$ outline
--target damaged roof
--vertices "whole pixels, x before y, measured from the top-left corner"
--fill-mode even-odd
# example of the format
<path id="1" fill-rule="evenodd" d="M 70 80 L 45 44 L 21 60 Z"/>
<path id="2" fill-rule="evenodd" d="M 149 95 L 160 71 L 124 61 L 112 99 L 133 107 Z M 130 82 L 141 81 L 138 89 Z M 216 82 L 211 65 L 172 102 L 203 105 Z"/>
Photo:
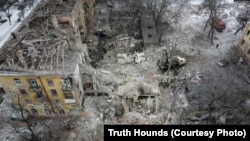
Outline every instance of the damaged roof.
<path id="1" fill-rule="evenodd" d="M 19 31 L 14 34 L 11 40 L 7 41 L 0 51 L 0 71 L 5 72 L 12 73 L 21 72 L 36 73 L 63 74 L 68 72 L 72 72 L 77 64 L 80 58 L 79 54 L 70 46 L 69 39 L 65 37 L 61 37 L 57 36 L 57 32 L 53 26 L 49 15 L 55 12 L 52 8 L 57 7 L 56 12 L 67 9 L 65 7 L 73 7 L 76 0 L 69 0 L 71 1 L 61 3 L 54 5 L 56 3 L 50 2 L 41 5 L 31 17 L 28 24 L 29 25 L 23 24 Z"/>

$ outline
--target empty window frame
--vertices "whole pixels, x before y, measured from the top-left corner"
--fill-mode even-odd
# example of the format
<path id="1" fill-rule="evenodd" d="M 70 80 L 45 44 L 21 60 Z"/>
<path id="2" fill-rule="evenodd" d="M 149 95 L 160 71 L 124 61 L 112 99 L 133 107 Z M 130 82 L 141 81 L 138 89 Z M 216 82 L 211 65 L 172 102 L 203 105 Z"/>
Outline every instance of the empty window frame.
<path id="1" fill-rule="evenodd" d="M 34 88 L 38 87 L 37 83 L 35 79 L 28 79 L 28 81 L 30 85 L 31 88 Z"/>
<path id="2" fill-rule="evenodd" d="M 85 95 L 88 96 L 95 96 L 95 93 L 90 92 L 86 92 Z"/>
<path id="3" fill-rule="evenodd" d="M 61 104 L 60 99 L 55 99 L 55 105 L 57 106 L 61 106 Z"/>
<path id="4" fill-rule="evenodd" d="M 52 112 L 48 109 L 44 109 L 45 114 L 48 115 L 52 115 Z"/>
<path id="5" fill-rule="evenodd" d="M 74 97 L 72 93 L 63 93 L 65 99 L 74 99 Z"/>
<path id="6" fill-rule="evenodd" d="M 24 89 L 19 89 L 20 93 L 23 95 L 27 95 L 27 91 Z"/>
<path id="7" fill-rule="evenodd" d="M 149 24 L 148 29 L 152 29 L 152 26 L 150 25 Z"/>
<path id="8" fill-rule="evenodd" d="M 241 45 L 244 45 L 245 41 L 244 39 L 241 41 Z"/>
<path id="9" fill-rule="evenodd" d="M 247 52 L 247 54 L 250 54 L 250 47 Z"/>
<path id="10" fill-rule="evenodd" d="M 59 21 L 60 28 L 63 28 L 64 29 L 70 26 L 70 22 L 68 21 L 61 21 L 60 23 Z"/>
<path id="11" fill-rule="evenodd" d="M 49 90 L 51 91 L 51 95 L 53 96 L 57 96 L 58 95 L 56 90 L 54 89 Z"/>
<path id="12" fill-rule="evenodd" d="M 61 79 L 62 89 L 65 90 L 71 90 L 71 83 L 69 79 L 63 79 L 65 78 Z"/>
<path id="13" fill-rule="evenodd" d="M 83 86 L 84 90 L 93 90 L 93 83 L 84 83 Z"/>
<path id="14" fill-rule="evenodd" d="M 97 96 L 110 96 L 106 93 L 97 93 Z"/>
<path id="15" fill-rule="evenodd" d="M 21 79 L 15 78 L 14 81 L 17 86 L 21 86 L 22 84 L 20 80 Z"/>
<path id="16" fill-rule="evenodd" d="M 46 79 L 47 85 L 50 86 L 54 86 L 53 80 L 49 79 Z"/>
<path id="17" fill-rule="evenodd" d="M 5 91 L 3 87 L 0 87 L 0 95 L 3 94 L 5 94 Z"/>
<path id="18" fill-rule="evenodd" d="M 32 109 L 30 110 L 32 114 L 37 116 L 38 115 L 39 115 L 37 110 L 36 109 Z"/>
<path id="19" fill-rule="evenodd" d="M 63 109 L 59 109 L 58 111 L 59 115 L 65 115 L 66 114 L 64 110 Z"/>

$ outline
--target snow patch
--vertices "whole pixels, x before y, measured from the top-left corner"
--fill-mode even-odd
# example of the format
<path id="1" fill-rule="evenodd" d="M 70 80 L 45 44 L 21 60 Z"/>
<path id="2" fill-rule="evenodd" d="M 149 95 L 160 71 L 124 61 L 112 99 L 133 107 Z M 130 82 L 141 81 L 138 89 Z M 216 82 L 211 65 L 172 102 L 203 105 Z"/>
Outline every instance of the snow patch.
<path id="1" fill-rule="evenodd" d="M 16 7 L 15 4 L 10 7 L 10 14 L 12 14 L 11 19 L 11 26 L 9 23 L 8 18 L 7 18 L 5 13 L 1 11 L 0 14 L 2 18 L 2 19 L 6 19 L 8 20 L 4 23 L 0 24 L 0 48 L 4 45 L 5 41 L 6 43 L 7 41 L 10 37 L 11 36 L 10 33 L 15 31 L 22 23 L 23 19 L 21 22 L 17 22 L 18 18 L 19 18 L 20 10 L 17 9 L 17 5 Z M 41 0 L 35 0 L 34 3 L 33 7 L 26 6 L 25 10 L 24 17 L 25 18 L 29 15 L 38 4 Z"/>
<path id="2" fill-rule="evenodd" d="M 203 0 L 190 0 L 189 3 L 190 4 L 195 5 L 199 5 L 203 3 L 205 1 Z M 234 3 L 234 0 L 225 0 L 221 2 L 226 3 L 230 4 L 228 3 Z"/>

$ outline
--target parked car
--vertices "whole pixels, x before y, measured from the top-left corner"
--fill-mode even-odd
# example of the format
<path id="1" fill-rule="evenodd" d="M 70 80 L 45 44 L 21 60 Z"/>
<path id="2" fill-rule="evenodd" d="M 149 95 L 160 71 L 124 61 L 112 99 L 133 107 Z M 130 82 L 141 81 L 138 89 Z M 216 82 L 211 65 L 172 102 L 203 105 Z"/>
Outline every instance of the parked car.
<path id="1" fill-rule="evenodd" d="M 217 17 L 214 17 L 213 20 L 214 20 L 214 24 L 213 25 L 215 29 L 219 32 L 220 32 L 224 31 L 226 27 L 226 23 L 222 21 L 222 20 Z M 211 17 L 209 20 L 210 25 L 212 25 L 212 21 L 213 22 Z"/>

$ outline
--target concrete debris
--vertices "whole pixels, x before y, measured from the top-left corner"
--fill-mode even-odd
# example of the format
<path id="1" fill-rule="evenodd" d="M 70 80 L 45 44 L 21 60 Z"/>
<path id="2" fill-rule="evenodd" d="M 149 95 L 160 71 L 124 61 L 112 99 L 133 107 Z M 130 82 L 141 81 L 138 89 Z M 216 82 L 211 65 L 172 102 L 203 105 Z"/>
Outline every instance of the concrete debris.
<path id="1" fill-rule="evenodd" d="M 171 60 L 172 64 L 179 64 L 177 65 L 181 66 L 185 65 L 187 61 L 186 60 L 186 59 L 180 56 L 175 56 L 171 57 Z"/>
<path id="2" fill-rule="evenodd" d="M 240 59 L 238 61 L 239 64 L 242 64 L 244 61 L 243 57 L 240 57 Z"/>
<path id="3" fill-rule="evenodd" d="M 175 25 L 170 24 L 166 30 L 167 35 L 162 34 L 162 41 L 160 45 L 150 43 L 158 43 L 158 33 L 151 34 L 147 32 L 158 27 L 147 25 L 149 23 L 153 25 L 152 21 L 141 23 L 141 20 L 148 21 L 150 16 L 144 14 L 149 11 L 139 10 L 135 7 L 128 4 L 128 1 L 121 0 L 113 1 L 99 1 L 94 5 L 96 14 L 95 25 L 90 25 L 84 28 L 89 29 L 88 37 L 81 35 L 80 38 L 84 38 L 81 43 L 81 40 L 73 34 L 82 34 L 75 30 L 66 30 L 62 33 L 58 30 L 53 30 L 46 32 L 46 36 L 53 38 L 51 39 L 41 38 L 34 33 L 27 33 L 20 42 L 19 48 L 16 48 L 15 56 L 14 60 L 8 57 L 0 68 L 5 70 L 14 69 L 21 71 L 28 69 L 32 72 L 36 70 L 43 70 L 63 72 L 69 72 L 63 69 L 64 65 L 71 66 L 73 61 L 79 63 L 80 73 L 82 83 L 78 87 L 82 85 L 84 90 L 82 105 L 84 112 L 84 116 L 75 121 L 65 121 L 64 129 L 68 129 L 67 140 L 77 140 L 78 136 L 84 136 L 82 140 L 91 141 L 100 139 L 103 124 L 175 124 L 179 123 L 190 124 L 200 124 L 211 119 L 215 124 L 226 124 L 230 118 L 236 116 L 237 106 L 230 109 L 232 111 L 215 111 L 208 113 L 210 106 L 207 101 L 213 94 L 221 90 L 209 92 L 221 86 L 214 80 L 218 80 L 217 75 L 210 83 L 211 73 L 216 73 L 233 75 L 231 70 L 227 72 L 227 70 L 218 67 L 231 67 L 229 59 L 225 57 L 226 47 L 235 37 L 228 36 L 228 32 L 218 33 L 214 33 L 220 46 L 216 49 L 211 50 L 209 43 L 204 37 L 202 22 L 207 15 L 203 10 L 199 10 L 198 6 L 186 4 L 183 8 L 184 12 L 177 16 L 181 22 L 176 21 Z M 242 107 L 244 107 L 245 111 L 249 111 L 250 105 L 250 101 L 245 95 Z M 170 12 L 167 14 L 173 13 L 178 5 L 170 5 Z M 241 57 L 235 61 L 241 64 L 244 62 L 244 58 Z M 57 64 L 58 60 L 65 60 L 65 63 Z M 3 106 L 5 102 L 0 105 L 0 112 L 2 112 Z M 234 84 L 242 84 L 236 80 L 230 87 Z M 215 107 L 223 100 L 218 99 L 214 104 L 219 101 Z M 244 93 L 248 92 L 247 87 L 244 87 Z M 65 34 L 72 34 L 69 39 Z M 73 50 L 77 50 L 77 54 L 73 54 Z M 229 24 L 227 29 L 232 30 Z M 140 11 L 143 11 L 142 16 L 140 16 Z M 87 9 L 92 6 L 86 5 Z M 47 22 L 46 26 L 52 24 Z M 39 47 L 44 47 L 44 51 Z M 216 58 L 226 58 L 218 60 Z"/>
<path id="4" fill-rule="evenodd" d="M 168 71 L 169 70 L 176 70 L 180 67 L 184 66 L 186 63 L 187 62 L 186 59 L 178 55 L 173 56 L 169 56 L 166 50 L 163 51 L 165 51 L 165 55 L 164 53 L 161 58 L 158 60 L 157 64 L 161 71 L 164 72 Z"/>
<path id="5" fill-rule="evenodd" d="M 198 84 L 198 85 L 202 82 L 203 76 L 203 74 L 201 72 L 197 71 L 192 72 L 188 71 L 183 75 L 180 75 L 178 76 L 178 80 L 183 80 L 181 81 L 185 80 L 189 80 L 187 81 L 190 82 L 192 84 Z"/>
<path id="6" fill-rule="evenodd" d="M 198 113 L 193 113 L 195 114 L 191 117 L 190 118 L 190 119 L 192 122 L 201 123 L 201 122 L 209 117 L 209 114 L 200 112 L 196 112 Z"/>
<path id="7" fill-rule="evenodd" d="M 72 132 L 71 132 L 68 137 L 67 141 L 75 141 L 76 135 L 77 137 L 76 133 Z"/>
<path id="8" fill-rule="evenodd" d="M 221 59 L 217 62 L 217 65 L 221 67 L 225 67 L 229 65 L 229 62 L 227 60 Z"/>
<path id="9" fill-rule="evenodd" d="M 220 117 L 216 119 L 216 123 L 219 124 L 226 124 L 226 117 L 224 116 L 220 116 Z"/>
<path id="10" fill-rule="evenodd" d="M 117 54 L 120 54 L 127 53 L 131 52 L 132 54 L 136 52 L 140 52 L 142 51 L 142 47 L 141 43 L 142 41 L 138 39 L 132 38 L 126 34 L 121 34 L 119 35 L 118 35 L 113 39 L 109 42 L 108 42 L 104 48 L 107 50 L 109 50 L 114 49 Z"/>
<path id="11" fill-rule="evenodd" d="M 185 108 L 186 107 L 189 105 L 187 100 L 184 94 L 179 94 L 180 102 L 181 103 L 177 106 Z"/>
<path id="12" fill-rule="evenodd" d="M 245 109 L 250 109 L 250 99 L 247 99 L 245 102 Z"/>
<path id="13" fill-rule="evenodd" d="M 137 53 L 136 51 L 136 56 L 135 61 L 136 63 L 140 63 L 144 61 L 145 61 L 145 55 L 142 51 L 142 53 Z"/>
<path id="14" fill-rule="evenodd" d="M 146 61 L 145 55 L 142 51 L 142 53 L 135 52 L 137 53 L 131 55 L 125 54 L 117 54 L 117 61 L 122 64 L 129 63 L 133 63 L 133 62 L 137 63 L 141 63 L 145 61 Z"/>
<path id="15" fill-rule="evenodd" d="M 133 61 L 132 57 L 127 55 L 128 54 L 117 54 L 117 60 L 118 62 L 123 64 L 126 63 L 131 63 Z"/>

